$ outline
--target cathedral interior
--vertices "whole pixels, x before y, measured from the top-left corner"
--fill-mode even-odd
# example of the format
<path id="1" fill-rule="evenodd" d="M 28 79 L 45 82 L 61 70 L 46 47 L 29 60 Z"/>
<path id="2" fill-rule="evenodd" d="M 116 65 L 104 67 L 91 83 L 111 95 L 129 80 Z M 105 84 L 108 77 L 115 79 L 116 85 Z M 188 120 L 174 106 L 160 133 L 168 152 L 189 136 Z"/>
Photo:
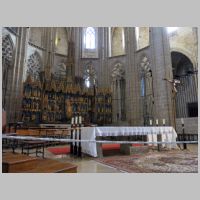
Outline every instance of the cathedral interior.
<path id="1" fill-rule="evenodd" d="M 172 128 L 177 135 L 177 141 L 198 141 L 198 36 L 196 27 L 2 27 L 2 130 L 4 134 L 15 134 L 20 137 L 31 136 L 41 137 L 45 131 L 45 138 L 70 138 L 70 131 L 79 120 L 80 128 L 74 130 L 78 133 L 83 125 L 82 135 L 86 138 L 83 132 L 89 127 L 106 128 L 114 127 L 118 131 L 125 127 L 164 127 Z M 43 145 L 43 156 L 69 162 L 79 168 L 70 168 L 71 172 L 106 172 L 121 173 L 124 169 L 105 167 L 107 166 L 99 164 L 106 161 L 97 162 L 84 155 L 82 160 L 71 158 L 66 152 L 62 154 L 53 154 L 48 149 L 58 147 L 63 150 L 66 145 L 59 143 L 44 147 L 44 143 L 40 142 L 36 145 Z M 30 148 L 26 145 L 35 146 L 31 143 L 23 143 L 25 138 L 15 145 L 15 140 L 8 142 L 9 138 L 4 138 L 5 152 L 11 149 L 21 153 L 21 143 L 23 151 Z M 180 152 L 183 149 L 196 153 L 198 144 L 178 144 Z M 147 151 L 146 145 L 138 146 L 138 151 Z M 126 144 L 121 144 L 120 150 L 128 152 Z M 137 137 L 132 139 L 146 141 L 144 138 Z M 138 168 L 129 172 L 142 172 Z M 145 168 L 144 172 L 156 172 L 151 170 L 149 171 Z M 65 136 L 61 137 L 60 131 L 64 134 L 66 130 Z M 184 169 L 194 172 L 195 164 L 193 169 Z M 128 148 L 133 153 L 137 150 Z M 115 151 L 116 145 L 113 150 L 110 146 L 110 151 Z M 114 139 L 109 135 L 109 141 Z M 77 134 L 74 139 L 79 139 Z M 117 140 L 123 141 L 118 136 Z M 102 154 L 98 149 L 97 154 Z M 81 147 L 84 149 L 84 142 Z M 126 141 L 131 139 L 126 137 Z M 81 150 L 77 150 L 81 155 Z M 144 159 L 141 163 L 145 163 Z M 73 142 L 68 144 L 73 145 Z"/>

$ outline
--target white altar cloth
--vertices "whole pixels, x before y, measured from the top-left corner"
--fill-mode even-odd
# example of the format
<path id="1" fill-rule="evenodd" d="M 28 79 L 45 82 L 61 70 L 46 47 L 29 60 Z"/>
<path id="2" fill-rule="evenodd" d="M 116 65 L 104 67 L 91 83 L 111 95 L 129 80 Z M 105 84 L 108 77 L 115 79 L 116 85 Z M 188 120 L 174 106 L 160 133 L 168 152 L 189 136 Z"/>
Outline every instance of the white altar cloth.
<path id="1" fill-rule="evenodd" d="M 95 140 L 97 136 L 124 136 L 143 135 L 147 135 L 147 141 L 150 142 L 157 142 L 157 134 L 161 134 L 162 136 L 162 142 L 176 142 L 177 133 L 176 132 L 173 127 L 161 126 L 163 127 L 82 127 L 81 139 L 86 140 Z M 92 142 L 82 142 L 82 152 L 90 155 L 94 157 L 97 157 L 97 147 L 96 143 Z M 175 148 L 178 146 L 174 143 L 172 144 L 162 144 L 163 147 L 171 148 Z M 157 146 L 157 143 L 153 145 Z"/>

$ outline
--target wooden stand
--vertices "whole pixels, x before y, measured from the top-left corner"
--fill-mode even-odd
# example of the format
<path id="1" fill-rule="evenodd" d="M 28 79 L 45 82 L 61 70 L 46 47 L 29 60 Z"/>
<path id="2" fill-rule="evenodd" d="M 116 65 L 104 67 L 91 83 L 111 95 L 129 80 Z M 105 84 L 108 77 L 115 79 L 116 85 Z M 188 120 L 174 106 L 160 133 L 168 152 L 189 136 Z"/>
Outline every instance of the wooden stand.
<path id="1" fill-rule="evenodd" d="M 71 123 L 72 121 L 71 129 L 72 127 L 71 134 L 71 139 L 73 139 L 73 135 L 73 133 L 75 137 L 74 138 L 76 140 L 78 139 L 81 140 L 81 129 L 82 119 L 80 115 L 78 113 L 74 118 L 73 116 Z M 82 157 L 82 151 L 81 142 L 79 142 L 75 141 L 74 146 L 72 141 L 71 143 L 70 146 L 70 154 L 75 156 Z"/>

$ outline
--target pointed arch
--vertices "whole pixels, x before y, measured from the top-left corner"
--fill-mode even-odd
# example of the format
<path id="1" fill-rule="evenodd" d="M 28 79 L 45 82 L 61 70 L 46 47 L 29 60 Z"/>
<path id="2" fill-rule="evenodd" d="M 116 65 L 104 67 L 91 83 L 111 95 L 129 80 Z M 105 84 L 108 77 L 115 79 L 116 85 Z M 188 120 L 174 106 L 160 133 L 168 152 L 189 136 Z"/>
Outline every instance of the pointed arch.
<path id="1" fill-rule="evenodd" d="M 125 103 L 126 95 L 126 84 L 125 73 L 125 69 L 123 65 L 119 62 L 117 62 L 114 66 L 114 67 L 111 73 L 112 82 L 111 87 L 112 87 L 113 101 L 113 105 L 112 107 L 114 108 L 113 117 L 113 121 L 116 122 L 121 121 L 125 121 L 126 119 L 126 107 Z"/>
<path id="2" fill-rule="evenodd" d="M 83 27 L 82 30 L 82 57 L 85 58 L 98 58 L 98 28 L 96 27 Z"/>
<path id="3" fill-rule="evenodd" d="M 110 56 L 117 56 L 125 54 L 125 36 L 124 27 L 111 27 L 110 29 L 109 27 L 110 34 L 109 32 L 110 38 L 109 36 L 110 40 Z"/>
<path id="4" fill-rule="evenodd" d="M 2 55 L 3 61 L 7 63 L 9 65 L 11 65 L 13 59 L 13 55 L 14 45 L 10 35 L 8 34 L 6 35 L 2 38 Z"/>
<path id="5" fill-rule="evenodd" d="M 13 69 L 14 50 L 14 44 L 12 39 L 10 35 L 11 34 L 6 34 L 2 39 L 2 105 L 5 110 L 7 110 L 7 103 L 9 99 L 10 98 L 8 93 L 9 93 L 11 85 L 9 84 L 9 80 L 11 77 L 11 76 Z"/>
<path id="6" fill-rule="evenodd" d="M 42 61 L 40 56 L 38 52 L 36 51 L 28 57 L 27 66 L 26 77 L 31 76 L 33 80 L 38 80 L 39 78 L 39 76 L 41 71 L 42 65 Z"/>
<path id="7" fill-rule="evenodd" d="M 193 64 L 190 58 L 186 55 L 181 52 L 176 51 L 172 51 L 171 53 L 172 63 L 173 75 L 174 79 L 175 79 L 179 80 L 181 84 L 180 83 L 177 87 L 177 92 L 175 100 L 176 110 L 176 117 L 179 118 L 198 117 L 198 70 L 195 69 Z"/>
<path id="8" fill-rule="evenodd" d="M 144 55 L 141 60 L 140 64 L 141 80 L 140 84 L 141 88 L 141 96 L 143 104 L 143 113 L 144 125 L 149 125 L 149 121 L 151 118 L 151 120 L 153 119 L 153 115 L 154 107 L 153 108 L 154 102 L 153 84 L 153 78 L 150 61 L 146 55 Z"/>
<path id="9" fill-rule="evenodd" d="M 149 46 L 150 38 L 149 40 L 150 36 L 149 38 L 150 28 L 148 27 L 135 27 L 135 33 L 136 43 L 136 47 L 137 49 L 135 50 L 139 50 Z"/>
<path id="10" fill-rule="evenodd" d="M 95 39 L 96 41 L 95 33 L 95 29 L 92 27 L 87 27 L 86 30 L 84 40 L 85 38 L 85 45 L 86 49 L 95 49 L 96 45 L 94 44 L 96 44 Z"/>

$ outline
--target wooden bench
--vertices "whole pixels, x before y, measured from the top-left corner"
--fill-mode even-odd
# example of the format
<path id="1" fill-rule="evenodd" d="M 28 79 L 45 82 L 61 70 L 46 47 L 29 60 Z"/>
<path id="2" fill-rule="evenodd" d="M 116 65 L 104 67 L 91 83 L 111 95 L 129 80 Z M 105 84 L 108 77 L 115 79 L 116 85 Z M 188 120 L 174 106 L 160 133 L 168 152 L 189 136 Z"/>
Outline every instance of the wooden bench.
<path id="1" fill-rule="evenodd" d="M 19 143 L 17 139 L 12 139 L 2 138 L 2 150 L 3 154 L 5 151 L 3 150 L 8 149 L 12 149 L 12 152 L 15 153 L 15 149 L 18 147 Z M 5 135 L 12 136 L 16 136 L 16 133 L 8 133 Z"/>
<path id="2" fill-rule="evenodd" d="M 24 154 L 25 153 L 24 150 L 27 150 L 26 154 L 29 155 L 31 153 L 36 153 L 36 156 L 38 156 L 38 153 L 41 153 L 43 158 L 44 158 L 44 150 L 46 142 L 45 141 L 37 140 L 30 141 L 24 140 L 22 143 L 22 152 L 20 153 Z M 30 152 L 31 149 L 35 149 L 35 152 Z"/>
<path id="3" fill-rule="evenodd" d="M 31 157 L 26 155 L 20 154 L 4 153 L 2 157 L 2 172 L 5 173 L 77 173 L 77 166 L 73 164 L 69 163 L 60 162 L 55 160 L 47 159 L 39 159 L 35 157 Z"/>
<path id="4" fill-rule="evenodd" d="M 14 173 L 19 172 L 25 170 L 29 170 L 33 169 L 36 165 L 38 161 L 38 159 L 34 157 L 31 157 L 26 155 L 14 153 L 10 153 L 11 152 L 7 153 L 3 153 L 2 156 L 2 172 L 5 173 Z"/>
<path id="5" fill-rule="evenodd" d="M 54 160 L 48 159 L 44 159 L 46 160 L 40 160 L 37 165 L 34 169 L 30 170 L 22 171 L 25 173 L 77 173 L 77 166 L 73 164 L 69 163 L 65 163 Z"/>

